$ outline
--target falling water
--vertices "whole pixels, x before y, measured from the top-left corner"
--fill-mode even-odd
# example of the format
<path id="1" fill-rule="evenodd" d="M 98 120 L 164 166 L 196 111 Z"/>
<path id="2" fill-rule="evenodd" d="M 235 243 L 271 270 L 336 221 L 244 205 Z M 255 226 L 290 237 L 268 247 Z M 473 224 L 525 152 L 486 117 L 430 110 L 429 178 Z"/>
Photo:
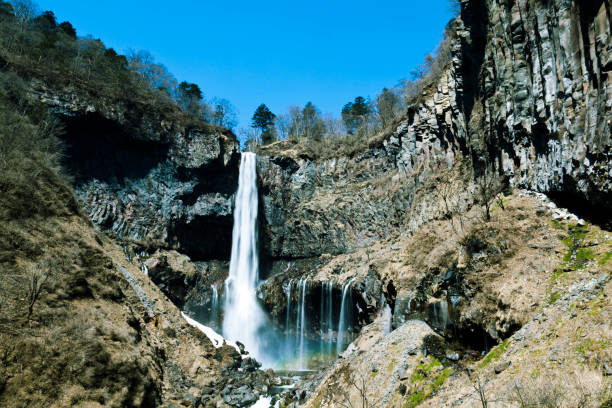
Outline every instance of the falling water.
<path id="1" fill-rule="evenodd" d="M 305 310 L 305 305 L 306 291 L 308 280 L 305 278 L 300 280 L 298 287 L 299 291 L 301 284 L 300 299 L 300 309 L 298 315 L 299 322 L 298 320 L 296 327 L 299 327 L 299 368 L 302 369 L 306 368 L 305 365 L 304 355 L 305 337 L 305 325 L 306 321 Z"/>
<path id="2" fill-rule="evenodd" d="M 217 326 L 219 311 L 219 300 L 217 287 L 215 285 L 211 285 L 212 292 L 211 311 L 211 319 L 213 323 L 213 327 Z"/>
<path id="3" fill-rule="evenodd" d="M 354 281 L 354 278 L 344 283 L 342 289 L 342 299 L 341 304 L 339 321 L 338 328 L 337 353 L 339 354 L 342 352 L 344 344 L 344 332 L 347 327 L 347 312 L 345 311 L 346 307 L 345 304 L 347 295 L 350 291 L 351 286 Z"/>
<path id="4" fill-rule="evenodd" d="M 383 335 L 387 335 L 391 332 L 392 312 L 390 306 L 387 304 L 385 304 L 382 314 L 383 324 Z"/>
<path id="5" fill-rule="evenodd" d="M 253 357 L 264 363 L 263 346 L 260 335 L 265 322 L 265 316 L 256 298 L 256 288 L 258 281 L 258 268 L 257 235 L 256 227 L 258 203 L 256 180 L 256 157 L 254 153 L 244 153 L 241 158 L 238 189 L 235 200 L 234 221 L 229 275 L 225 284 L 226 289 L 224 310 L 223 331 L 224 336 L 230 340 L 242 342 Z"/>
<path id="6" fill-rule="evenodd" d="M 326 302 L 327 300 L 325 295 L 327 291 L 327 282 L 321 282 L 320 305 L 319 323 L 320 329 L 320 347 L 322 351 L 325 338 L 324 340 L 326 330 L 326 323 L 325 319 L 326 313 Z"/>
<path id="7" fill-rule="evenodd" d="M 293 279 L 290 279 L 288 283 L 287 288 L 285 291 L 286 301 L 287 301 L 286 306 L 286 320 L 285 324 L 286 336 L 286 343 L 289 343 L 289 330 L 291 311 L 291 298 L 293 286 Z"/>
<path id="8" fill-rule="evenodd" d="M 334 283 L 333 278 L 329 283 L 327 288 L 328 292 L 327 312 L 327 316 L 328 346 L 328 354 L 332 354 L 333 332 L 333 291 L 333 287 Z"/>

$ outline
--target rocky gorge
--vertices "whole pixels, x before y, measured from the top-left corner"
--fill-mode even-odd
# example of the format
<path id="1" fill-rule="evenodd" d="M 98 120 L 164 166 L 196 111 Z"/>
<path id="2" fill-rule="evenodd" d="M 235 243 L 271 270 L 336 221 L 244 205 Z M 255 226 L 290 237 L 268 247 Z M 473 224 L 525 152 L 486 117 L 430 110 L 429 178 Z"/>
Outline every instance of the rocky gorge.
<path id="1" fill-rule="evenodd" d="M 274 400 L 282 407 L 455 406 L 540 406 L 543 400 L 524 402 L 547 389 L 555 391 L 559 406 L 607 407 L 612 400 L 610 351 L 612 220 L 612 6 L 609 0 L 460 0 L 460 13 L 447 27 L 448 61 L 395 123 L 349 154 L 320 158 L 291 141 L 280 141 L 257 149 L 259 284 L 256 296 L 280 338 L 298 338 L 328 350 L 324 358 L 314 357 L 317 372 L 301 379 L 295 387 L 285 391 L 286 381 L 248 357 L 248 350 L 213 346 L 210 340 L 175 316 L 180 311 L 219 331 L 223 317 L 222 303 L 229 270 L 234 209 L 240 163 L 240 146 L 234 134 L 220 127 L 188 124 L 174 112 L 94 96 L 77 87 L 57 89 L 35 80 L 30 90 L 63 124 L 67 150 L 64 165 L 73 176 L 73 189 L 79 209 L 67 210 L 74 224 L 57 221 L 67 236 L 76 229 L 95 255 L 72 254 L 82 269 L 92 262 L 120 284 L 117 290 L 77 278 L 85 299 L 94 299 L 103 315 L 121 315 L 121 329 L 108 329 L 105 335 L 118 343 L 134 344 L 130 352 L 147 356 L 138 368 L 145 378 L 136 396 L 116 391 L 124 399 L 95 396 L 102 405 L 223 407 L 250 406 L 276 386 L 282 390 Z M 17 385 L 0 381 L 0 391 Z M 85 307 L 76 300 L 74 310 Z"/>

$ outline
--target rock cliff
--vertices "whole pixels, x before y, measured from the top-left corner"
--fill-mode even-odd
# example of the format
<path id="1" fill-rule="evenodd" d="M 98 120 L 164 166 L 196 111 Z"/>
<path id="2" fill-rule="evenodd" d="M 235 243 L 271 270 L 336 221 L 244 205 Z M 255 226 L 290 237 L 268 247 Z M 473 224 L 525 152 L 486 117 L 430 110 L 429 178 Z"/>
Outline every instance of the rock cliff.
<path id="1" fill-rule="evenodd" d="M 61 120 L 65 128 L 64 140 L 68 147 L 65 164 L 74 177 L 77 198 L 94 223 L 122 238 L 142 242 L 153 249 L 161 247 L 177 249 L 197 260 L 228 259 L 231 245 L 232 211 L 232 197 L 237 186 L 239 145 L 232 132 L 211 126 L 189 123 L 179 113 L 147 104 L 127 104 L 90 95 L 78 89 L 53 90 L 40 83 L 35 83 L 34 91 Z"/>
<path id="2" fill-rule="evenodd" d="M 494 166 L 500 174 L 507 175 L 512 185 L 547 193 L 567 206 L 604 224 L 611 221 L 607 210 L 612 204 L 612 158 L 611 147 L 612 111 L 610 5 L 609 1 L 496 1 L 472 0 L 461 2 L 461 13 L 449 28 L 450 56 L 448 66 L 409 109 L 402 122 L 377 145 L 351 157 L 315 160 L 288 148 L 284 151 L 265 149 L 259 167 L 262 190 L 262 226 L 264 252 L 273 258 L 310 257 L 326 253 L 339 254 L 394 234 L 414 231 L 422 223 L 445 214 L 427 181 L 444 169 L 461 168 L 459 181 L 465 184 L 465 190 L 455 189 L 453 206 L 464 210 L 474 202 L 473 180 L 487 164 Z"/>

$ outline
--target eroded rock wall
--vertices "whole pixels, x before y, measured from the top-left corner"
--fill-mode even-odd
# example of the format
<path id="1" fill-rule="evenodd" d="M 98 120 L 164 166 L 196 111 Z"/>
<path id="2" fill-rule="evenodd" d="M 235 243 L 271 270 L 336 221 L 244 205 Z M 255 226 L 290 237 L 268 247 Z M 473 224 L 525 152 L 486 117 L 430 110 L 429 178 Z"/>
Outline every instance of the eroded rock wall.
<path id="1" fill-rule="evenodd" d="M 409 109 L 400 124 L 379 144 L 351 157 L 315 160 L 290 150 L 260 157 L 259 168 L 262 202 L 262 240 L 264 253 L 273 258 L 296 258 L 343 253 L 398 234 L 410 233 L 429 220 L 447 215 L 449 211 L 464 210 L 476 201 L 474 179 L 486 165 L 493 166 L 515 186 L 548 193 L 568 207 L 603 224 L 610 222 L 609 209 L 612 205 L 612 157 L 610 140 L 612 115 L 610 1 L 463 0 L 461 12 L 449 30 L 449 64 Z M 454 189 L 445 193 L 452 198 L 450 208 L 442 204 L 439 176 L 450 169 L 454 172 Z"/>
<path id="2" fill-rule="evenodd" d="M 484 142 L 477 150 L 481 153 L 484 147 L 492 159 L 497 160 L 505 173 L 511 175 L 517 185 L 542 192 L 550 193 L 574 202 L 575 207 L 596 216 L 596 221 L 609 222 L 610 218 L 601 213 L 612 204 L 612 158 L 610 136 L 612 132 L 612 41 L 610 29 L 611 4 L 609 0 L 572 1 L 568 0 L 546 1 L 527 0 L 517 1 L 491 0 L 487 2 L 488 12 L 487 41 L 478 83 L 478 95 L 470 126 L 474 140 Z"/>
<path id="3" fill-rule="evenodd" d="M 64 140 L 67 146 L 65 165 L 74 176 L 76 196 L 93 222 L 123 239 L 130 239 L 146 243 L 153 251 L 157 248 L 172 248 L 189 255 L 194 260 L 229 259 L 231 244 L 233 195 L 237 187 L 239 160 L 239 143 L 231 132 L 210 126 L 186 122 L 179 112 L 164 110 L 146 104 L 133 106 L 117 101 L 109 101 L 91 96 L 78 89 L 53 90 L 40 83 L 34 83 L 34 91 L 62 121 L 65 129 Z"/>

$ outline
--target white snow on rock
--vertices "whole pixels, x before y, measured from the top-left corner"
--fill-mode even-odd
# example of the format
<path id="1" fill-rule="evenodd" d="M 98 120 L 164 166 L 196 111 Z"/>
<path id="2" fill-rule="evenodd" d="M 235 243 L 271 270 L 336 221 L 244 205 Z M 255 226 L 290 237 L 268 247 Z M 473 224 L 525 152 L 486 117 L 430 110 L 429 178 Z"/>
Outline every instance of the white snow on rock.
<path id="1" fill-rule="evenodd" d="M 183 317 L 190 325 L 195 327 L 201 331 L 210 339 L 213 344 L 215 348 L 221 348 L 225 343 L 233 347 L 240 353 L 240 350 L 236 344 L 227 340 L 220 335 L 211 328 L 207 326 L 203 325 L 187 316 L 182 311 L 181 314 Z"/>

